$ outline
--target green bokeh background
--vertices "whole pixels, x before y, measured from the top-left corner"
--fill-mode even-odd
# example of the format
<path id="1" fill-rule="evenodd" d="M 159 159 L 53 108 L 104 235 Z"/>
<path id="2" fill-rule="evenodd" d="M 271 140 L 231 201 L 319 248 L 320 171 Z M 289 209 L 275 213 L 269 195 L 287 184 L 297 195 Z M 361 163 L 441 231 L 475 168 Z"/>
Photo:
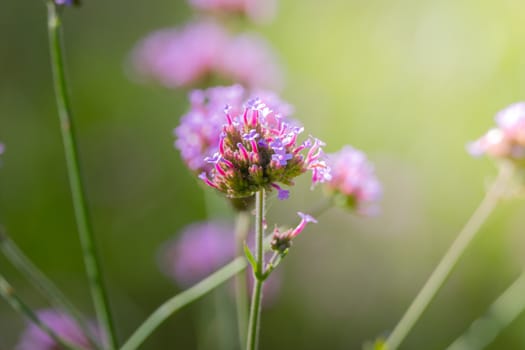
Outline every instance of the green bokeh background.
<path id="1" fill-rule="evenodd" d="M 262 349 L 360 349 L 362 343 L 391 330 L 483 195 L 485 187 L 497 171 L 487 159 L 472 159 L 465 151 L 466 142 L 478 137 L 493 124 L 492 116 L 506 105 L 525 98 L 525 3 L 518 0 L 485 1 L 463 0 L 423 1 L 281 0 L 277 18 L 271 25 L 248 28 L 266 35 L 279 53 L 286 72 L 287 83 L 282 95 L 296 107 L 296 115 L 309 131 L 327 142 L 329 153 L 348 143 L 368 152 L 385 187 L 381 216 L 363 219 L 334 208 L 300 236 L 282 267 L 285 276 L 279 300 L 263 313 Z M 156 306 L 179 290 L 159 272 L 156 260 L 157 248 L 187 224 L 206 218 L 202 190 L 173 148 L 172 130 L 187 107 L 184 91 L 167 91 L 158 87 L 137 85 L 127 78 L 125 62 L 135 42 L 154 29 L 182 24 L 190 18 L 190 10 L 184 1 L 86 0 L 83 8 L 66 10 L 65 18 L 68 67 L 83 168 L 94 227 L 121 339 L 129 335 Z M 47 46 L 45 2 L 4 0 L 0 10 L 0 139 L 6 146 L 0 171 L 0 220 L 19 244 L 88 314 L 92 314 L 75 228 L 53 94 Z M 404 343 L 402 349 L 444 349 L 518 276 L 525 262 L 524 201 L 516 200 L 503 203 L 483 228 L 446 285 Z M 198 336 L 194 320 L 206 299 L 169 319 L 142 348 L 146 349 L 196 349 Z M 296 224 L 296 210 L 309 210 L 320 197 L 321 191 L 310 192 L 306 179 L 299 181 L 288 202 L 270 201 L 269 222 Z M 25 324 L 4 302 L 0 302 L 0 350 L 12 350 Z M 488 349 L 525 349 L 524 315 L 503 332 Z M 42 308 L 45 304 L 3 259 L 0 266 L 31 305 Z"/>

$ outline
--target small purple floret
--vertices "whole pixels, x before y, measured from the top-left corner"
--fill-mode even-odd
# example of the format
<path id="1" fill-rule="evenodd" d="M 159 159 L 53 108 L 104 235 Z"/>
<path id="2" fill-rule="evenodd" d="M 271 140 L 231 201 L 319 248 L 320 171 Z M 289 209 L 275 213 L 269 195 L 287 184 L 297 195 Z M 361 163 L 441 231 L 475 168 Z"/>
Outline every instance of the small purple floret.
<path id="1" fill-rule="evenodd" d="M 301 218 L 301 222 L 299 224 L 296 228 L 294 228 L 290 234 L 290 236 L 292 239 L 302 232 L 308 223 L 317 223 L 317 220 L 311 216 L 307 214 L 301 213 L 303 212 L 298 212 L 298 214 Z"/>
<path id="2" fill-rule="evenodd" d="M 259 136 L 259 135 L 255 129 L 251 129 L 247 134 L 246 132 L 243 136 L 243 139 L 249 141 L 256 140 Z"/>

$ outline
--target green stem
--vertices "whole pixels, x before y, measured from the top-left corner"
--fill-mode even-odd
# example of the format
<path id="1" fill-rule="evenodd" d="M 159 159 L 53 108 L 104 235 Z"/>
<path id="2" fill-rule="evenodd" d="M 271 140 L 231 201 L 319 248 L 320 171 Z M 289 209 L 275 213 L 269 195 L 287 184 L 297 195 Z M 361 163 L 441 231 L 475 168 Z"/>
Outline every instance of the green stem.
<path id="1" fill-rule="evenodd" d="M 65 73 L 61 37 L 61 19 L 54 1 L 48 0 L 48 24 L 51 59 L 56 97 L 68 174 L 77 226 L 86 270 L 97 318 L 108 339 L 108 345 L 111 350 L 116 350 L 118 346 L 107 294 L 101 273 L 101 268 L 95 245 L 94 238 L 90 224 L 87 206 L 82 183 L 73 123 Z"/>
<path id="2" fill-rule="evenodd" d="M 26 317 L 30 321 L 38 327 L 58 344 L 59 344 L 70 350 L 87 350 L 83 348 L 70 343 L 62 338 L 58 335 L 44 323 L 40 321 L 38 317 L 16 294 L 14 289 L 6 279 L 0 273 L 0 294 L 13 309 Z"/>
<path id="3" fill-rule="evenodd" d="M 178 310 L 203 296 L 235 275 L 246 268 L 247 264 L 244 257 L 238 257 L 227 265 L 206 278 L 194 286 L 175 296 L 164 303 L 156 310 L 148 318 L 132 335 L 120 350 L 134 350 L 138 348 L 152 332 L 170 316 Z"/>
<path id="4" fill-rule="evenodd" d="M 256 253 L 256 268 L 254 271 L 254 286 L 252 296 L 250 315 L 249 319 L 248 334 L 246 349 L 249 350 L 256 350 L 258 347 L 258 337 L 260 325 L 262 294 L 262 289 L 264 281 L 264 253 L 263 248 L 264 224 L 264 209 L 265 195 L 264 190 L 261 190 L 256 193 L 256 221 L 255 225 L 256 229 L 256 245 L 255 249 Z"/>
<path id="5" fill-rule="evenodd" d="M 17 268 L 38 291 L 49 300 L 52 305 L 70 315 L 83 330 L 88 337 L 91 344 L 99 348 L 98 342 L 92 333 L 90 327 L 80 311 L 75 307 L 50 279 L 46 277 L 18 247 L 0 227 L 0 249 L 13 266 Z"/>
<path id="6" fill-rule="evenodd" d="M 437 266 L 406 312 L 396 326 L 386 341 L 386 349 L 393 350 L 397 349 L 407 335 L 440 289 L 471 241 L 479 230 L 482 225 L 496 206 L 503 193 L 512 173 L 512 167 L 505 164 L 500 169 L 498 177 L 494 182 L 481 203 L 459 234 L 451 246 Z"/>
<path id="7" fill-rule="evenodd" d="M 525 270 L 506 291 L 501 295 L 497 299 L 490 307 L 486 315 L 472 323 L 468 331 L 456 340 L 447 350 L 479 350 L 483 349 L 491 343 L 501 331 L 505 328 L 525 310 Z"/>
<path id="8" fill-rule="evenodd" d="M 248 321 L 248 301 L 247 282 L 246 273 L 243 271 L 236 275 L 235 279 L 235 283 L 236 299 L 235 297 L 237 316 L 239 341 L 241 348 L 246 342 L 246 336 Z M 250 219 L 248 212 L 242 211 L 237 214 L 235 231 L 236 233 L 236 255 L 239 257 L 244 257 L 244 242 L 246 241 L 249 229 Z"/>

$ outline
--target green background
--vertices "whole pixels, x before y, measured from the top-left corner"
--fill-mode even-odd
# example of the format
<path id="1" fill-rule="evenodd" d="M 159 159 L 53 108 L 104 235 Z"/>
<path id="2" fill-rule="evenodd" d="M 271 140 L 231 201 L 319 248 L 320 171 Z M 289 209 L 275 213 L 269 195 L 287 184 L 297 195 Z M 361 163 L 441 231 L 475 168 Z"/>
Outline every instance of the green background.
<path id="1" fill-rule="evenodd" d="M 320 218 L 319 225 L 309 227 L 300 237 L 282 266 L 284 277 L 280 299 L 262 315 L 262 349 L 359 349 L 363 343 L 391 330 L 481 198 L 497 169 L 488 159 L 472 159 L 465 151 L 465 145 L 493 125 L 492 115 L 509 104 L 523 99 L 525 84 L 525 4 L 517 0 L 485 1 L 463 0 L 424 1 L 282 0 L 274 23 L 258 27 L 241 23 L 267 37 L 280 55 L 288 83 L 281 95 L 297 108 L 295 117 L 303 121 L 307 131 L 326 141 L 329 153 L 348 143 L 368 153 L 385 188 L 380 217 L 360 218 L 335 208 Z M 127 78 L 126 62 L 135 43 L 153 29 L 184 24 L 192 15 L 185 1 L 87 0 L 82 8 L 65 10 L 65 31 L 67 62 L 83 169 L 95 231 L 121 339 L 129 335 L 156 306 L 179 290 L 159 272 L 156 260 L 157 248 L 190 222 L 205 219 L 203 192 L 174 149 L 172 131 L 187 107 L 185 90 L 168 91 L 159 87 L 138 85 Z M 46 9 L 43 1 L 3 0 L 0 9 L 0 139 L 6 146 L 0 171 L 0 221 L 29 256 L 50 275 L 87 314 L 92 314 L 73 216 L 51 80 L 46 29 Z M 484 227 L 441 292 L 404 343 L 403 349 L 443 349 L 461 334 L 519 274 L 525 261 L 524 202 L 516 200 L 503 203 Z M 199 314 L 212 299 L 208 298 L 174 316 L 145 343 L 144 349 L 197 349 Z M 269 201 L 269 223 L 296 224 L 296 210 L 308 211 L 321 197 L 320 189 L 310 193 L 307 178 L 300 180 L 288 202 Z M 0 306 L 0 350 L 12 350 L 25 323 L 1 301 Z M 500 335 L 489 349 L 525 349 L 525 317 L 521 317 Z M 34 308 L 45 307 L 44 301 L 2 260 L 0 268 Z"/>

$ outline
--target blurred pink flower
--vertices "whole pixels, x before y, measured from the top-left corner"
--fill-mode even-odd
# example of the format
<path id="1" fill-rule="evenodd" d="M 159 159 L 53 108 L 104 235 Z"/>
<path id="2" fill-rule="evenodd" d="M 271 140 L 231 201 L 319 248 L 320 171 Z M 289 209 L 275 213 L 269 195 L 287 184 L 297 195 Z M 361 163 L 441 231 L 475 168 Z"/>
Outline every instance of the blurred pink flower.
<path id="1" fill-rule="evenodd" d="M 87 349 L 93 349 L 87 337 L 82 330 L 72 318 L 61 312 L 50 309 L 38 311 L 37 314 L 38 318 L 60 337 L 74 345 Z M 37 326 L 31 323 L 22 335 L 20 341 L 16 347 L 16 350 L 55 350 L 60 349 L 57 343 Z M 100 340 L 102 338 L 100 331 L 97 327 L 93 327 L 93 332 Z"/>
<path id="2" fill-rule="evenodd" d="M 246 15 L 252 20 L 259 23 L 267 22 L 273 19 L 275 15 L 277 4 L 277 0 L 189 0 L 189 3 L 195 8 L 201 10 L 215 12 L 227 12 Z"/>
<path id="3" fill-rule="evenodd" d="M 477 140 L 468 144 L 466 149 L 474 156 L 480 156 L 484 154 L 497 158 L 508 159 L 514 161 L 521 161 L 525 159 L 525 102 L 520 102 L 511 105 L 498 113 L 495 118 L 498 127 L 490 129 L 487 133 Z"/>
<path id="4" fill-rule="evenodd" d="M 221 76 L 233 81 L 241 83 L 249 87 L 254 88 L 261 87 L 265 88 L 278 89 L 282 88 L 282 79 L 283 73 L 278 62 L 275 54 L 268 42 L 258 35 L 252 34 L 242 34 L 231 39 L 224 48 L 217 62 L 217 70 Z"/>
<path id="5" fill-rule="evenodd" d="M 204 79 L 214 71 L 216 61 L 228 40 L 228 35 L 224 29 L 215 22 L 205 21 L 191 23 L 182 28 L 169 28 L 154 32 L 141 41 L 134 50 L 132 56 L 133 67 L 141 78 L 145 78 L 155 80 L 167 87 L 172 88 L 194 85 L 199 81 Z"/>
<path id="6" fill-rule="evenodd" d="M 161 268 L 168 276 L 172 278 L 181 286 L 185 288 L 189 287 L 206 277 L 233 259 L 235 255 L 234 228 L 230 225 L 223 222 L 215 221 L 208 221 L 189 225 L 172 241 L 165 244 L 160 253 L 160 260 Z"/>
<path id="7" fill-rule="evenodd" d="M 376 213 L 378 209 L 376 202 L 382 197 L 382 187 L 375 174 L 374 166 L 368 160 L 364 152 L 347 145 L 343 147 L 340 151 L 332 154 L 327 154 L 328 159 L 327 163 L 331 168 L 332 179 L 324 184 L 330 194 L 335 196 L 336 201 L 340 201 L 344 205 L 357 210 L 359 214 L 370 215 Z"/>
<path id="8" fill-rule="evenodd" d="M 268 43 L 260 37 L 246 34 L 235 37 L 230 35 L 226 30 L 217 23 L 212 21 L 202 21 L 188 24 L 182 28 L 169 28 L 154 32 L 138 43 L 131 55 L 131 62 L 134 73 L 142 80 L 153 80 L 168 88 L 191 87 L 203 83 L 208 79 L 220 79 L 228 82 L 241 84 L 252 89 L 261 88 L 279 88 L 282 84 L 282 71 L 279 65 L 275 54 Z"/>

